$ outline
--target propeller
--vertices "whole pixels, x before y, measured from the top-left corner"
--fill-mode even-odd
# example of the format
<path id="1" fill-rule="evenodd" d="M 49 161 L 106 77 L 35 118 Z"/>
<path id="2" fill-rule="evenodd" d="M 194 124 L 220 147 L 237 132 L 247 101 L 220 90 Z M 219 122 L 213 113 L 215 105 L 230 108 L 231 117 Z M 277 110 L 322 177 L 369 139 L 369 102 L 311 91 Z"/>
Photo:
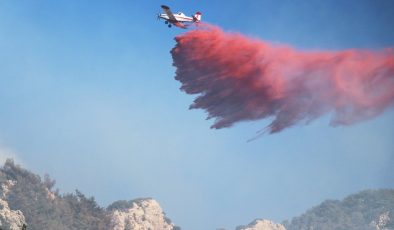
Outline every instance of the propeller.
<path id="1" fill-rule="evenodd" d="M 157 20 L 160 20 L 160 13 L 158 13 L 157 16 Z"/>

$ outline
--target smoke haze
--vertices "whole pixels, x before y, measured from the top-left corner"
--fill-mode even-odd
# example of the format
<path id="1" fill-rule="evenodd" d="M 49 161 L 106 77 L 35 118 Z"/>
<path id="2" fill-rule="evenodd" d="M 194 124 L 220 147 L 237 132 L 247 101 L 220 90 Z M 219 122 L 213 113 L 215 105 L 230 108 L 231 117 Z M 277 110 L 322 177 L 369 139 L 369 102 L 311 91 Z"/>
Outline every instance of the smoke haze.
<path id="1" fill-rule="evenodd" d="M 206 25 L 203 28 L 192 30 L 175 38 L 177 44 L 172 50 L 173 64 L 176 68 L 176 79 L 182 83 L 181 89 L 189 94 L 198 94 L 190 108 L 198 108 L 207 111 L 209 119 L 214 117 L 215 121 L 212 127 L 218 129 L 230 126 L 237 122 L 273 118 L 272 122 L 266 128 L 269 133 L 275 133 L 299 123 L 307 123 L 328 113 L 332 114 L 330 125 L 348 125 L 377 116 L 393 105 L 394 101 L 394 54 L 393 49 L 389 48 L 379 51 L 375 51 L 351 49 L 342 51 L 300 51 L 288 46 L 274 45 L 267 42 L 249 38 L 237 33 L 226 33 L 216 26 Z"/>

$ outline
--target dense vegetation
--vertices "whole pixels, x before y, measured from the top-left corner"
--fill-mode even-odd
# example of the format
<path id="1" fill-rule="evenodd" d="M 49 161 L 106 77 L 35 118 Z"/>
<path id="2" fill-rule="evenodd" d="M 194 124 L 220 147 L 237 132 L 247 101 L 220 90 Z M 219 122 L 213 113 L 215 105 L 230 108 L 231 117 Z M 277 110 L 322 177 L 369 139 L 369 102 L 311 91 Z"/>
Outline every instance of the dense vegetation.
<path id="1" fill-rule="evenodd" d="M 335 200 L 328 200 L 317 206 L 309 210 L 304 214 L 299 217 L 293 218 L 291 222 L 285 221 L 284 224 L 287 230 L 368 230 L 377 229 L 376 225 L 379 225 L 379 218 L 381 219 L 382 229 L 394 230 L 394 190 L 386 189 L 382 189 L 380 190 L 366 190 L 350 196 L 341 201 Z M 387 221 L 383 220 L 385 216 L 390 219 Z"/>
<path id="2" fill-rule="evenodd" d="M 54 229 L 59 230 L 67 230 L 76 229 L 80 230 L 89 229 L 107 229 L 105 225 L 107 222 L 105 212 L 102 208 L 98 206 L 94 199 L 85 197 L 81 192 L 77 191 L 75 193 L 60 195 L 58 191 L 53 191 L 54 181 L 47 176 L 43 180 L 38 176 L 14 164 L 13 160 L 8 160 L 0 170 L 0 183 L 6 180 L 13 180 L 17 182 L 8 195 L 7 200 L 11 209 L 16 210 L 22 210 L 28 224 L 27 229 L 32 230 Z"/>

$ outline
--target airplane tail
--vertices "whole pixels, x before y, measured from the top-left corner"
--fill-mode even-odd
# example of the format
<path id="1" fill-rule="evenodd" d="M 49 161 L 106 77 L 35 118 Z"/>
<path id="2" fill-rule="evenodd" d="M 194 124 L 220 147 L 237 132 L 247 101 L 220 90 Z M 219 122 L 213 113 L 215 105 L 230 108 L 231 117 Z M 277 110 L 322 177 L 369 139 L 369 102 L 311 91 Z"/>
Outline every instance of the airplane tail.
<path id="1" fill-rule="evenodd" d="M 193 16 L 193 21 L 196 22 L 200 22 L 201 20 L 201 16 L 202 16 L 201 12 L 196 12 Z"/>

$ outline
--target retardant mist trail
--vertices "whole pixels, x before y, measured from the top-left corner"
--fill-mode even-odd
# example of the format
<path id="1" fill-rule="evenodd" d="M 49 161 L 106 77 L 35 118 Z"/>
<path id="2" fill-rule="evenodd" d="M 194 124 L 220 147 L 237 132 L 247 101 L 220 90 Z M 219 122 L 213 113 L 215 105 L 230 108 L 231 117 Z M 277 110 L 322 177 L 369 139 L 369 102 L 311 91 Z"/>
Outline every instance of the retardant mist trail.
<path id="1" fill-rule="evenodd" d="M 279 46 L 255 39 L 249 38 L 240 34 L 223 32 L 220 28 L 208 25 L 201 29 L 190 31 L 175 38 L 177 44 L 172 50 L 173 64 L 176 68 L 176 79 L 182 83 L 181 89 L 187 93 L 198 95 L 190 108 L 198 108 L 206 110 L 209 118 L 215 118 L 212 128 L 221 128 L 228 127 L 239 121 L 257 120 L 267 118 L 274 118 L 267 128 L 268 133 L 275 133 L 298 123 L 307 123 L 319 117 L 328 113 L 332 114 L 331 125 L 347 125 L 375 117 L 383 112 L 394 104 L 394 51 L 390 48 L 380 51 L 357 50 L 355 49 L 336 52 L 312 52 L 300 51 L 287 46 Z"/>

